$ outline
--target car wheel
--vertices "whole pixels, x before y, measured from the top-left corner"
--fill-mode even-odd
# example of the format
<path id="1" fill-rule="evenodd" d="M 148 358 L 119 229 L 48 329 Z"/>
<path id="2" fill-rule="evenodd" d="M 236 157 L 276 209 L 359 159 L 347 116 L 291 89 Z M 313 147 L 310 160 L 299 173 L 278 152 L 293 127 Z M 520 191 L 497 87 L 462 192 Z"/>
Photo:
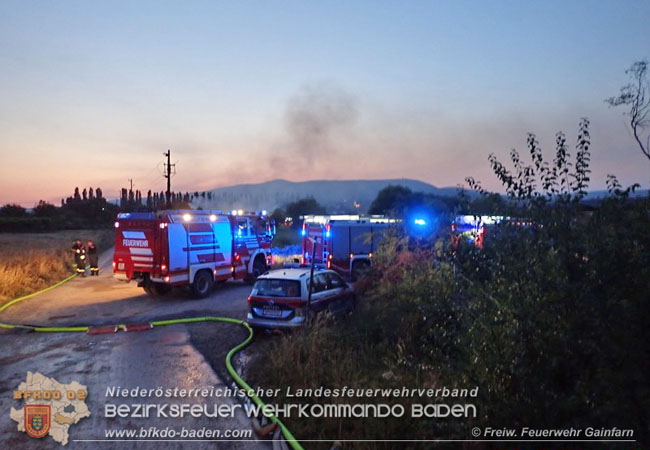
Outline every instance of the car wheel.
<path id="1" fill-rule="evenodd" d="M 149 295 L 153 297 L 160 297 L 165 295 L 171 291 L 171 286 L 165 284 L 159 283 L 148 283 L 144 288 L 145 292 Z"/>
<path id="2" fill-rule="evenodd" d="M 213 285 L 213 280 L 211 274 L 207 271 L 201 271 L 195 275 L 194 281 L 192 284 L 192 291 L 194 295 L 198 298 L 203 298 L 207 296 L 211 292 Z"/>
<path id="3" fill-rule="evenodd" d="M 266 264 L 263 259 L 258 257 L 254 260 L 252 273 L 247 278 L 247 282 L 250 284 L 254 283 L 255 280 L 267 270 Z"/>

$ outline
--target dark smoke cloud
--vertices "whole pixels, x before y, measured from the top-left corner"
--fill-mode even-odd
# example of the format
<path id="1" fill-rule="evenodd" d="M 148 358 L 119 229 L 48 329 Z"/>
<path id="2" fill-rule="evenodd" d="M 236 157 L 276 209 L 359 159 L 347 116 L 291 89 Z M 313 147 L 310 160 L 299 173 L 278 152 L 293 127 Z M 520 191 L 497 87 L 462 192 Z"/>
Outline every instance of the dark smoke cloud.
<path id="1" fill-rule="evenodd" d="M 305 86 L 294 96 L 290 98 L 285 113 L 285 120 L 287 147 L 278 157 L 285 159 L 289 156 L 298 157 L 305 161 L 314 161 L 325 151 L 331 154 L 337 150 L 337 141 L 344 137 L 356 124 L 358 117 L 358 102 L 355 97 L 336 85 L 329 83 Z"/>
<path id="2" fill-rule="evenodd" d="M 296 150 L 308 156 L 312 156 L 316 151 L 329 148 L 335 134 L 353 126 L 357 120 L 358 112 L 356 99 L 341 88 L 330 84 L 326 85 L 322 84 L 317 86 L 306 86 L 295 96 L 291 98 L 288 104 L 285 117 L 287 131 L 290 139 Z"/>

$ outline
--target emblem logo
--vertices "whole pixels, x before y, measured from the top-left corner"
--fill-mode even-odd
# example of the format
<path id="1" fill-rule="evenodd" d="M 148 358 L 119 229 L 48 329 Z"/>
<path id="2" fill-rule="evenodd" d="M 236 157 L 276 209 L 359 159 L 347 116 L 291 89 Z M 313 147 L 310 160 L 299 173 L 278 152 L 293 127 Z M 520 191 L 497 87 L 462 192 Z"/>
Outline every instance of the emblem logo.
<path id="1" fill-rule="evenodd" d="M 25 430 L 30 437 L 39 438 L 46 436 L 50 430 L 51 420 L 51 409 L 50 405 L 25 405 L 24 410 L 24 422 Z"/>

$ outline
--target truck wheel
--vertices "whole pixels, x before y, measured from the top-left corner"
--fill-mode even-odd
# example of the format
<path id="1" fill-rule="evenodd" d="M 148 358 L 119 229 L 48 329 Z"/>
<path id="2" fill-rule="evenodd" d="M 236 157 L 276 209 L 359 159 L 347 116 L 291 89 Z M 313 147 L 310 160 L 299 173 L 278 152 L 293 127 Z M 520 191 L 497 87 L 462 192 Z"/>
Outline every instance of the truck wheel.
<path id="1" fill-rule="evenodd" d="M 203 298 L 207 296 L 211 292 L 213 285 L 213 281 L 212 277 L 210 273 L 206 271 L 201 271 L 195 275 L 194 281 L 192 285 L 192 290 L 195 296 L 199 298 Z"/>
<path id="2" fill-rule="evenodd" d="M 370 264 L 366 261 L 361 260 L 356 262 L 353 264 L 351 273 L 352 281 L 356 281 L 362 277 L 370 271 Z"/>
<path id="3" fill-rule="evenodd" d="M 148 283 L 144 288 L 145 292 L 149 295 L 153 297 L 159 297 L 165 295 L 171 291 L 171 286 L 166 285 L 161 283 Z"/>
<path id="4" fill-rule="evenodd" d="M 258 277 L 264 273 L 267 269 L 266 263 L 263 258 L 257 257 L 254 262 L 252 274 L 249 274 L 246 280 L 249 284 L 253 284 Z"/>

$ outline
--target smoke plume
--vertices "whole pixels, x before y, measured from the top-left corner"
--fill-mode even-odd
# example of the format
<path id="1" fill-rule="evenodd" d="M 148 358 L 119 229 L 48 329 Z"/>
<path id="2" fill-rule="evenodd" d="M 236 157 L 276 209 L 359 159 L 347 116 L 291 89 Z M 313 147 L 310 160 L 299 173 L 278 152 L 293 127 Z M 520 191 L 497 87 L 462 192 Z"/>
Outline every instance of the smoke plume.
<path id="1" fill-rule="evenodd" d="M 358 114 L 358 107 L 356 98 L 341 88 L 332 84 L 317 84 L 303 87 L 296 95 L 289 100 L 285 114 L 285 124 L 288 142 L 288 150 L 295 156 L 300 156 L 303 160 L 314 161 L 323 151 L 336 152 L 336 142 L 348 133 L 357 122 Z"/>

